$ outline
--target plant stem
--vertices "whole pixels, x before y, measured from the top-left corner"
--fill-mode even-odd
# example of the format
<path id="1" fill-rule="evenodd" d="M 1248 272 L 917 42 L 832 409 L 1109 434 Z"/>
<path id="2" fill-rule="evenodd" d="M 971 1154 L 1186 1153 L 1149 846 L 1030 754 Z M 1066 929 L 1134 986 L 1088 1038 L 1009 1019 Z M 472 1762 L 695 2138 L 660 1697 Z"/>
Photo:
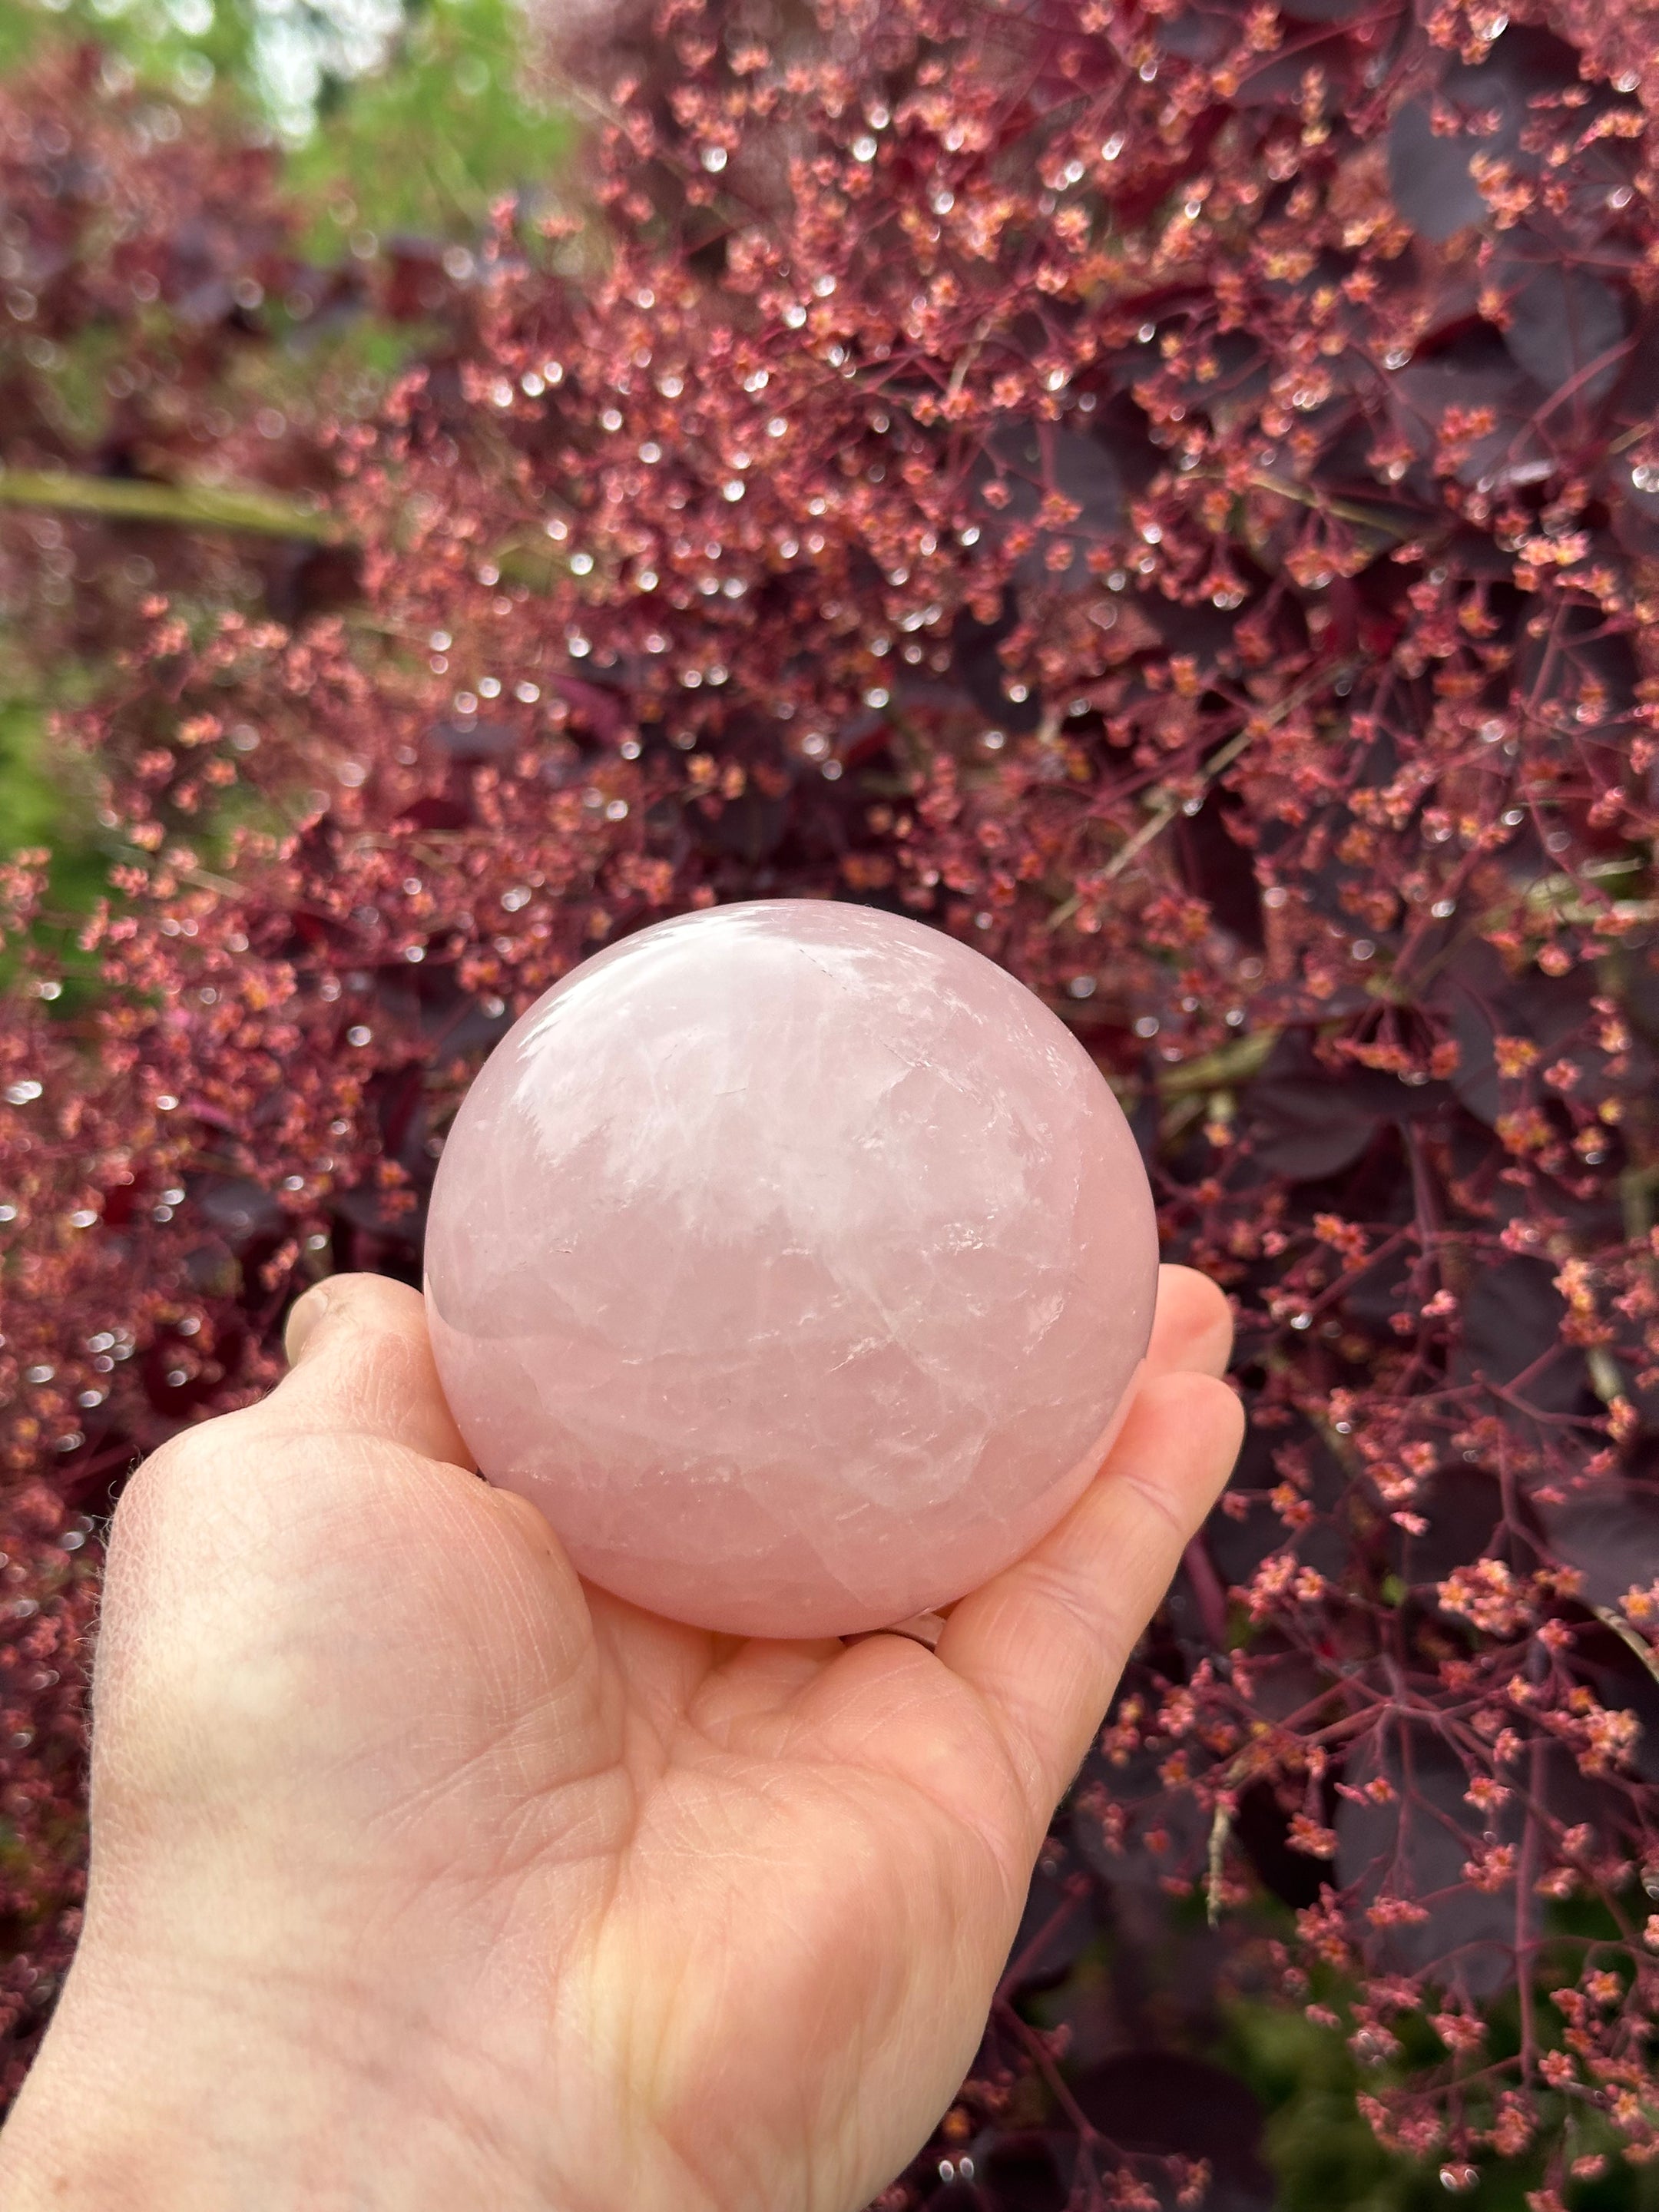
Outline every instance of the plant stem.
<path id="1" fill-rule="evenodd" d="M 230 531 L 325 543 L 341 543 L 346 535 L 333 517 L 264 489 L 226 486 L 167 484 L 129 479 L 91 477 L 61 471 L 0 469 L 0 506 L 46 508 L 124 520 Z"/>

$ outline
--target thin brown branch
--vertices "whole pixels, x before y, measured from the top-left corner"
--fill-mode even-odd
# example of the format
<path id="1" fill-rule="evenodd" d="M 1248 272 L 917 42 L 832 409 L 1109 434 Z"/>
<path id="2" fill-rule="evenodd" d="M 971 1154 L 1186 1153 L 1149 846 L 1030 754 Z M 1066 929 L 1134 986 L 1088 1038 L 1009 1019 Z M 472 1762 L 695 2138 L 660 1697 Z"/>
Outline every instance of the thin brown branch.
<path id="1" fill-rule="evenodd" d="M 1597 1604 L 1590 1608 L 1601 1622 L 1615 1634 L 1631 1650 L 1654 1680 L 1659 1683 L 1659 1656 L 1613 1608 Z"/>
<path id="2" fill-rule="evenodd" d="M 1310 699 L 1358 667 L 1358 662 L 1344 662 L 1316 672 L 1268 710 L 1249 715 L 1244 728 L 1220 747 L 1198 771 L 1196 781 L 1206 787 L 1241 755 L 1252 741 L 1281 724 Z M 1181 814 L 1183 802 L 1170 799 L 1162 802 L 1146 823 L 1115 854 L 1103 872 L 1102 881 L 1113 880 Z M 1046 927 L 1050 932 L 1062 927 L 1084 902 L 1080 893 L 1063 902 L 1049 915 Z"/>
<path id="3" fill-rule="evenodd" d="M 173 484 L 82 476 L 66 471 L 0 468 L 0 506 L 46 509 L 104 519 L 278 537 L 325 544 L 343 543 L 346 534 L 334 517 L 280 495 L 256 488 L 193 484 Z"/>
<path id="4" fill-rule="evenodd" d="M 1384 509 L 1332 497 L 1313 487 L 1302 485 L 1257 471 L 1249 478 L 1253 487 L 1270 492 L 1317 512 L 1366 528 L 1374 529 L 1399 544 L 1411 542 L 1422 534 L 1417 526 L 1407 526 L 1405 520 Z"/>

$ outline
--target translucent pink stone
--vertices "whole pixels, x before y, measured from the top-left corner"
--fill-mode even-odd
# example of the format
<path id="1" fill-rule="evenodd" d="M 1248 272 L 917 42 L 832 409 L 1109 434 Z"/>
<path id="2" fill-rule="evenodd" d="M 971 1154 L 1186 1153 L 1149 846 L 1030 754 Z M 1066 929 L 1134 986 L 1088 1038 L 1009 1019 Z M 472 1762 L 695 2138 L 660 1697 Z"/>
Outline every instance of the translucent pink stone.
<path id="1" fill-rule="evenodd" d="M 1132 1134 L 1104 1079 L 1061 1021 L 993 963 L 929 927 L 859 906 L 790 900 L 726 906 L 655 925 L 589 959 L 530 1009 L 489 1059 L 461 1107 L 436 1176 L 426 1250 L 431 1333 L 447 1400 L 483 1474 L 539 1504 L 585 1577 L 648 1609 L 714 1630 L 782 1638 L 868 1631 L 961 1596 L 1025 1552 L 1055 1523 L 1094 1474 L 1147 1344 L 1158 1255 L 1151 1194 Z"/>

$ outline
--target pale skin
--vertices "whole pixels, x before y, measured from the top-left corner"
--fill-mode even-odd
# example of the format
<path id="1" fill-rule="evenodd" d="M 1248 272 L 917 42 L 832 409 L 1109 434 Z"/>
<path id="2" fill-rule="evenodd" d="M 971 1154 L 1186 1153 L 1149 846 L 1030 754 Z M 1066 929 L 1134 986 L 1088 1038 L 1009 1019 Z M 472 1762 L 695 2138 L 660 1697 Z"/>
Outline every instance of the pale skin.
<path id="1" fill-rule="evenodd" d="M 1224 1373 L 1231 1332 L 1222 1294 L 1191 1270 L 1165 1267 L 1146 1378 L 1106 1465 L 1075 1509 L 1028 1557 L 952 1607 L 936 1652 L 902 1635 L 788 1643 L 724 1638 L 652 1616 L 579 1580 L 537 1509 L 477 1480 L 438 1390 L 417 1293 L 375 1277 L 336 1277 L 296 1304 L 288 1333 L 292 1371 L 264 1401 L 178 1437 L 139 1470 L 114 1516 L 95 1673 L 91 1870 L 84 1937 L 50 2031 L 0 2142 L 0 2199 L 10 2212 L 858 2212 L 921 2148 L 972 2061 L 1048 1822 L 1098 1729 L 1122 1665 L 1232 1465 L 1243 1423 Z"/>

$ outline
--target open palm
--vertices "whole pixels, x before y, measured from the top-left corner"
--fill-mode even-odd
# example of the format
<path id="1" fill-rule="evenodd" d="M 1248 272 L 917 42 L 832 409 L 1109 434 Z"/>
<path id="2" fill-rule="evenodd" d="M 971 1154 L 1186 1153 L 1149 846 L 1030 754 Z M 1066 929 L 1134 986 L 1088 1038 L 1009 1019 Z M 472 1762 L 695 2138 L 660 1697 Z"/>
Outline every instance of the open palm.
<path id="1" fill-rule="evenodd" d="M 1189 1270 L 1164 1269 L 1149 1371 L 1105 1470 L 1060 1527 L 1025 1559 L 953 1607 L 935 1651 L 903 1635 L 787 1643 L 726 1639 L 654 1617 L 580 1581 L 537 1510 L 475 1478 L 438 1389 L 417 1294 L 375 1278 L 338 1278 L 296 1309 L 292 1374 L 262 1405 L 189 1431 L 140 1470 L 115 1518 L 96 1679 L 91 1886 L 84 1942 L 45 2050 L 0 2148 L 0 2180 L 50 2177 L 47 2141 L 65 2083 L 111 2113 L 124 2175 L 163 2160 L 169 2205 L 628 2207 L 628 2212 L 854 2212 L 919 2148 L 970 2063 L 1047 1822 L 1099 1723 L 1121 1666 L 1232 1462 L 1241 1421 L 1221 1372 L 1231 1335 L 1224 1300 Z"/>

